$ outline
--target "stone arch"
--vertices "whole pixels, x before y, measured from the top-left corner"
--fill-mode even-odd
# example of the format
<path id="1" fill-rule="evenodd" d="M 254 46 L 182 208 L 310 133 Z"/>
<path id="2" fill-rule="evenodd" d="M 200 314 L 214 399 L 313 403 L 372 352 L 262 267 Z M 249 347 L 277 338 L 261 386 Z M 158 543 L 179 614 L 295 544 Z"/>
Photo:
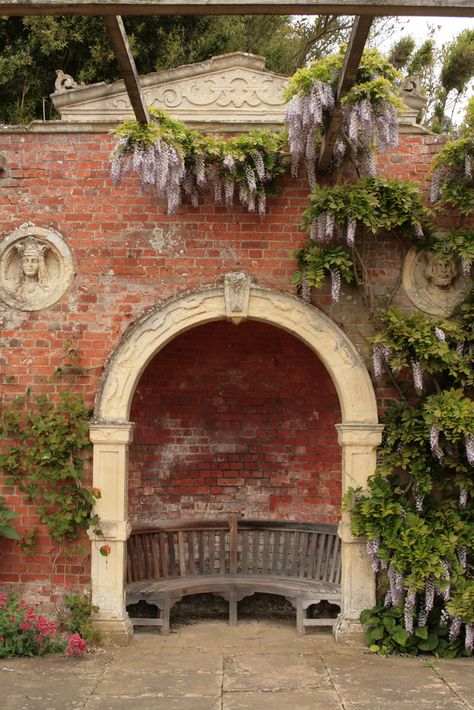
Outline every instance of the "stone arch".
<path id="1" fill-rule="evenodd" d="M 342 421 L 337 427 L 343 460 L 343 491 L 350 486 L 363 486 L 375 467 L 374 447 L 380 442 L 381 427 L 378 423 L 375 394 L 365 364 L 350 340 L 331 319 L 314 307 L 307 305 L 295 296 L 253 284 L 244 273 L 226 274 L 224 285 L 205 287 L 174 297 L 143 316 L 126 334 L 108 361 L 96 401 L 95 420 L 91 427 L 91 439 L 94 445 L 94 485 L 102 489 L 102 497 L 97 504 L 97 511 L 103 523 L 102 529 L 112 549 L 110 557 L 104 558 L 99 553 L 100 539 L 92 535 L 92 577 L 93 599 L 101 609 L 99 624 L 106 633 L 125 639 L 130 635 L 131 629 L 124 603 L 124 584 L 126 541 L 130 532 L 127 516 L 127 455 L 133 429 L 129 416 L 132 398 L 141 375 L 152 358 L 173 338 L 194 327 L 213 321 L 227 318 L 236 323 L 247 318 L 279 327 L 303 341 L 322 361 L 333 381 L 340 401 Z M 374 602 L 374 581 L 363 543 L 351 536 L 349 522 L 345 513 L 341 519 L 340 532 L 343 548 L 342 610 L 337 633 L 352 631 L 362 610 Z"/>

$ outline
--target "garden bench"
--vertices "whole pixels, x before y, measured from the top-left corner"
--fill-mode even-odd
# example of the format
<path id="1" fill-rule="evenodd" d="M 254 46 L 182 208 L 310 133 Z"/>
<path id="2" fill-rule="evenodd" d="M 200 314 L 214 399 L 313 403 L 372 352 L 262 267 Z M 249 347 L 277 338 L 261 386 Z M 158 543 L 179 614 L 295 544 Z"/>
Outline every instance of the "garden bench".
<path id="1" fill-rule="evenodd" d="M 239 601 L 258 592 L 279 595 L 287 599 L 296 610 L 297 633 L 304 633 L 306 626 L 334 625 L 335 618 L 307 618 L 308 607 L 323 600 L 340 605 L 340 578 L 341 574 L 340 543 L 335 526 L 323 524 L 244 520 L 233 514 L 230 520 L 173 522 L 134 529 L 128 541 L 126 598 L 127 606 L 143 601 L 156 606 L 162 611 L 160 618 L 132 618 L 133 625 L 153 625 L 161 627 L 161 633 L 169 633 L 170 609 L 183 597 L 196 594 L 209 593 L 222 597 L 229 602 L 229 623 L 234 626 L 237 622 L 237 605 Z"/>

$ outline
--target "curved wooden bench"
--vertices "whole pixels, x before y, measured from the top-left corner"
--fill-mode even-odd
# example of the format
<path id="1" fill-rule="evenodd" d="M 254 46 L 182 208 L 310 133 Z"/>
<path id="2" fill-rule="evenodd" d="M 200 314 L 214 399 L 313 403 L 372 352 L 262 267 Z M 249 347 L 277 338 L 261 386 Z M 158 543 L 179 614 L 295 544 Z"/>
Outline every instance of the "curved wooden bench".
<path id="1" fill-rule="evenodd" d="M 133 531 L 128 543 L 126 599 L 128 605 L 143 601 L 157 606 L 162 611 L 159 619 L 132 618 L 134 625 L 160 625 L 162 633 L 169 633 L 170 610 L 182 597 L 210 592 L 229 601 L 229 623 L 234 626 L 237 622 L 237 605 L 240 600 L 258 592 L 280 595 L 288 600 L 296 609 L 298 633 L 304 633 L 305 626 L 334 625 L 335 619 L 323 618 L 313 619 L 307 618 L 307 608 L 323 600 L 340 605 L 340 543 L 335 526 L 319 524 L 265 521 L 238 520 L 236 515 L 229 521 L 191 521 L 138 528 Z"/>

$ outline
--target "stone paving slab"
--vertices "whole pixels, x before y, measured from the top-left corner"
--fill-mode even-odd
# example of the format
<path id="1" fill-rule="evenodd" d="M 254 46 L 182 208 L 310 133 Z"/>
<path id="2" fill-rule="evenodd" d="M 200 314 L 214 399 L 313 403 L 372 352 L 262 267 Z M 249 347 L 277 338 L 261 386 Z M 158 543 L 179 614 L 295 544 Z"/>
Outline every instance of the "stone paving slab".
<path id="1" fill-rule="evenodd" d="M 297 636 L 293 625 L 276 622 L 243 621 L 233 629 L 222 621 L 202 621 L 181 628 L 168 636 L 162 636 L 154 630 L 137 633 L 127 648 L 105 648 L 83 658 L 67 658 L 61 655 L 38 658 L 0 659 L 0 710 L 123 710 L 137 707 L 144 710 L 474 710 L 474 659 L 444 661 L 431 658 L 377 657 L 360 648 L 337 644 L 329 633 L 313 630 L 303 637 Z"/>
<path id="2" fill-rule="evenodd" d="M 223 699 L 222 710 L 344 710 L 337 696 L 333 691 L 320 689 L 315 690 L 266 692 L 246 692 L 224 693 Z"/>
<path id="3" fill-rule="evenodd" d="M 258 654 L 250 653 L 224 659 L 224 678 L 223 687 L 224 691 L 265 691 L 286 690 L 308 688 L 329 687 L 329 681 L 325 667 L 319 656 L 315 655 L 262 653 Z"/>

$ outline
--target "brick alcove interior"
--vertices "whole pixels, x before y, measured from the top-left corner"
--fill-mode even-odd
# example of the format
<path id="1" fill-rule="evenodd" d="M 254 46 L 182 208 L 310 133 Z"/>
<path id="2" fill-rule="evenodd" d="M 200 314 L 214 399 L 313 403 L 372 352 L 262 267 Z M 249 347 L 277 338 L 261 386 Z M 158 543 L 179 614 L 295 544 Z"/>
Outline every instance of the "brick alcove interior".
<path id="1" fill-rule="evenodd" d="M 149 364 L 141 378 L 133 399 L 131 419 L 135 424 L 134 440 L 130 448 L 129 477 L 129 509 L 131 522 L 147 522 L 167 519 L 212 518 L 225 517 L 228 512 L 241 512 L 248 518 L 329 522 L 336 522 L 340 516 L 341 494 L 341 454 L 334 425 L 341 421 L 339 402 L 333 383 L 319 359 L 305 344 L 279 328 L 248 320 L 238 326 L 220 321 L 194 328 L 176 338 L 158 353 Z"/>

